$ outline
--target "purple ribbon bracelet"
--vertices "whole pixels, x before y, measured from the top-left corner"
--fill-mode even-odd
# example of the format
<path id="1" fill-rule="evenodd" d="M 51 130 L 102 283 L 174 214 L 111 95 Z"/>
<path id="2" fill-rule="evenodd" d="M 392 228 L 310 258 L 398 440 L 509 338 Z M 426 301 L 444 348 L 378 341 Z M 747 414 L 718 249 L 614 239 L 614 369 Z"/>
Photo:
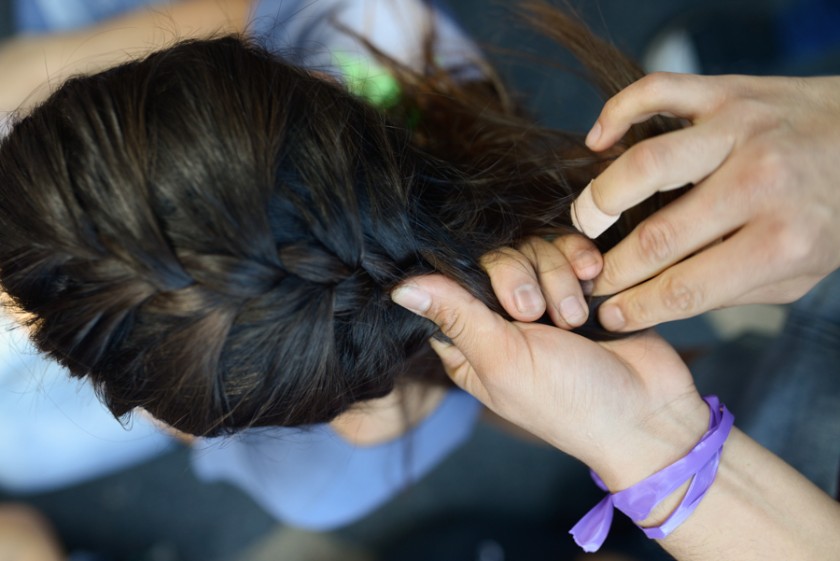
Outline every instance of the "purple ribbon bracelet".
<path id="1" fill-rule="evenodd" d="M 687 455 L 629 488 L 608 495 L 582 518 L 570 531 L 578 545 L 586 552 L 594 552 L 600 548 L 607 536 L 613 519 L 613 509 L 617 508 L 634 521 L 644 520 L 657 505 L 691 478 L 691 482 L 682 502 L 660 526 L 641 528 L 650 539 L 661 539 L 667 536 L 681 524 L 696 508 L 714 481 L 720 461 L 722 448 L 730 433 L 735 418 L 715 395 L 703 397 L 710 409 L 709 428 L 697 444 Z M 609 491 L 599 476 L 593 471 L 591 475 L 596 484 L 605 491 Z"/>

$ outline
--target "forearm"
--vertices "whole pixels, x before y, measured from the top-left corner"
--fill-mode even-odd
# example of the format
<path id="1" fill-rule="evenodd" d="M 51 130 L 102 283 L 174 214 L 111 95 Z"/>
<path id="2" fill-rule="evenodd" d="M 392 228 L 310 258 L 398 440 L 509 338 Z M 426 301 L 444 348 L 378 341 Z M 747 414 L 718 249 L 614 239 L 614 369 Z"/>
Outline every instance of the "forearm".
<path id="1" fill-rule="evenodd" d="M 0 504 L 0 559 L 12 561 L 58 561 L 63 558 L 61 548 L 47 522 L 39 513 L 29 507 L 18 504 Z"/>
<path id="2" fill-rule="evenodd" d="M 121 61 L 165 46 L 179 39 L 209 36 L 218 33 L 244 32 L 252 0 L 186 0 L 142 9 L 104 22 L 97 26 L 54 36 L 53 48 L 45 54 L 51 56 L 45 61 L 56 63 L 56 71 L 67 65 L 99 65 L 100 60 L 108 64 Z"/>
<path id="3" fill-rule="evenodd" d="M 659 543 L 679 561 L 717 561 L 724 559 L 735 561 L 810 560 L 824 560 L 836 557 L 840 551 L 840 505 L 779 458 L 734 427 L 724 446 L 720 465 L 714 482 L 694 513 L 669 536 Z M 633 480 L 623 476 L 624 471 L 617 462 L 614 469 L 604 467 L 607 485 L 614 491 L 628 487 L 638 480 L 638 465 L 645 462 L 645 453 L 634 457 L 628 470 Z M 655 508 L 649 517 L 639 524 L 646 527 L 660 525 L 679 504 L 686 490 L 685 485 Z M 666 464 L 688 451 L 672 437 L 671 455 Z M 663 467 L 662 455 L 657 455 L 647 473 Z M 660 443 L 667 442 L 659 430 L 651 439 Z M 688 433 L 687 429 L 681 428 L 668 434 Z M 663 444 L 656 447 L 657 454 L 664 448 Z"/>
<path id="4" fill-rule="evenodd" d="M 715 481 L 697 509 L 683 525 L 660 543 L 680 561 L 731 560 L 825 560 L 840 556 L 840 505 L 780 459 L 738 430 L 734 428 L 723 450 L 722 461 Z"/>
<path id="5" fill-rule="evenodd" d="M 16 79 L 20 80 L 23 95 L 35 92 L 26 100 L 25 105 L 32 105 L 49 95 L 47 84 L 53 87 L 72 75 L 96 72 L 164 47 L 180 39 L 206 37 L 217 34 L 245 32 L 253 0 L 187 0 L 152 7 L 134 12 L 103 22 L 96 26 L 70 32 L 47 35 L 19 36 L 4 46 L 9 58 L 26 61 L 25 67 L 18 70 Z M 6 59 L 0 52 L 0 60 Z"/>

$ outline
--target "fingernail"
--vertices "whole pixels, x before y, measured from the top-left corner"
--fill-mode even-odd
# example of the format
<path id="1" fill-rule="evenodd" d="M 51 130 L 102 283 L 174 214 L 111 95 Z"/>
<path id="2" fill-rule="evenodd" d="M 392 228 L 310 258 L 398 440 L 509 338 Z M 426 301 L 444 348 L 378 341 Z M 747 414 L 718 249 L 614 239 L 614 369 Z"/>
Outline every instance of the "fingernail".
<path id="1" fill-rule="evenodd" d="M 404 284 L 392 291 L 391 296 L 393 302 L 419 315 L 423 315 L 428 311 L 432 303 L 431 295 L 414 285 L 408 284 Z"/>
<path id="2" fill-rule="evenodd" d="M 578 275 L 583 278 L 590 279 L 594 277 L 599 273 L 598 269 L 599 263 L 595 255 L 590 251 L 582 251 L 577 254 L 574 259 L 574 267 Z"/>
<path id="3" fill-rule="evenodd" d="M 560 313 L 569 325 L 577 325 L 583 322 L 585 318 L 585 312 L 583 306 L 583 304 L 577 296 L 568 296 L 560 302 Z"/>
<path id="4" fill-rule="evenodd" d="M 594 281 L 591 280 L 581 281 L 581 288 L 584 295 L 589 296 L 591 295 L 594 289 Z"/>
<path id="5" fill-rule="evenodd" d="M 609 330 L 614 331 L 618 330 L 624 327 L 626 323 L 623 313 L 617 305 L 611 304 L 600 307 L 599 319 L 603 327 Z"/>
<path id="6" fill-rule="evenodd" d="M 602 128 L 600 122 L 596 120 L 596 122 L 588 134 L 585 141 L 586 145 L 590 147 L 597 143 L 601 136 L 602 132 Z"/>
<path id="7" fill-rule="evenodd" d="M 514 292 L 514 300 L 518 311 L 524 314 L 532 314 L 540 311 L 544 305 L 544 301 L 538 288 L 530 283 L 519 287 Z"/>

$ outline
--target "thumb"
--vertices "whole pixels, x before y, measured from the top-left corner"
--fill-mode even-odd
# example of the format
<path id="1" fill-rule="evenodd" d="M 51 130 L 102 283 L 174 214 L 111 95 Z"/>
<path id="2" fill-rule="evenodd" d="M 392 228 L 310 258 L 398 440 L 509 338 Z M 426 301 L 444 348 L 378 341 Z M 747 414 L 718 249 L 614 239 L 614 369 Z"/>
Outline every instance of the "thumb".
<path id="1" fill-rule="evenodd" d="M 439 275 L 411 278 L 396 288 L 391 295 L 393 301 L 408 310 L 434 322 L 451 341 L 451 345 L 435 340 L 431 346 L 438 353 L 448 373 L 459 386 L 483 400 L 486 396 L 482 395 L 484 386 L 481 380 L 481 373 L 488 372 L 493 366 L 504 362 L 507 354 L 505 350 L 511 337 L 514 327 L 487 307 L 454 281 Z"/>

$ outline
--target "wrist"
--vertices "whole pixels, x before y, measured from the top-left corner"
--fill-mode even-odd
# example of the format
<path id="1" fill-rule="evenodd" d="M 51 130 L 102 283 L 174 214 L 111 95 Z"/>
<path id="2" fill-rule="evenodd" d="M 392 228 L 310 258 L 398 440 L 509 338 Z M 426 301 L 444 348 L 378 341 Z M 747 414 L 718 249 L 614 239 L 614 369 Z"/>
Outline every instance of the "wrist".
<path id="1" fill-rule="evenodd" d="M 690 452 L 708 429 L 709 419 L 709 408 L 698 394 L 693 394 L 668 402 L 649 414 L 642 415 L 636 423 L 631 423 L 623 430 L 616 433 L 608 446 L 603 447 L 597 457 L 584 460 L 601 478 L 610 491 L 614 492 L 628 488 L 663 468 L 672 464 Z M 679 501 L 682 491 L 676 491 L 673 501 Z"/>
<path id="2" fill-rule="evenodd" d="M 578 544 L 586 551 L 597 551 L 607 536 L 614 509 L 620 510 L 638 525 L 650 539 L 664 539 L 691 516 L 714 482 L 721 459 L 721 451 L 731 431 L 734 417 L 715 395 L 710 395 L 703 398 L 709 409 L 708 428 L 689 452 L 674 462 L 626 488 L 610 493 L 584 516 L 570 531 Z M 679 449 L 674 435 L 688 434 L 684 428 L 693 425 L 692 420 L 686 421 L 686 413 L 690 420 L 694 415 L 690 402 L 683 401 L 676 407 L 670 403 L 666 411 L 657 414 L 658 420 L 678 420 L 679 430 L 672 430 L 648 432 L 648 436 L 665 444 L 651 449 L 658 451 Z M 596 484 L 604 490 L 608 490 L 607 484 L 593 473 Z M 626 470 L 622 468 L 619 477 L 626 477 Z"/>

